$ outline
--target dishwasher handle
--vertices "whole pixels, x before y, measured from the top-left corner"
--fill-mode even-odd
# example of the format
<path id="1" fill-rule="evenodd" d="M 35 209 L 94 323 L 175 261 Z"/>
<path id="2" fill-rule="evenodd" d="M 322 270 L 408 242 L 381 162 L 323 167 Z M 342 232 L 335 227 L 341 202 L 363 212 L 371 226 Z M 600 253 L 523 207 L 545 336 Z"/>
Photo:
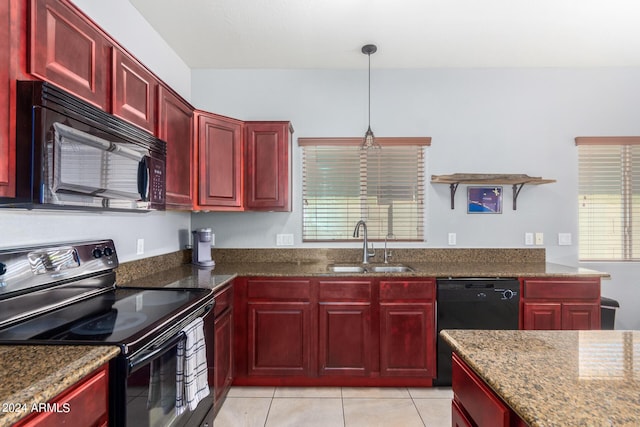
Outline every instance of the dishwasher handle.
<path id="1" fill-rule="evenodd" d="M 493 283 L 466 283 L 465 286 L 466 289 L 490 289 L 495 287 Z"/>

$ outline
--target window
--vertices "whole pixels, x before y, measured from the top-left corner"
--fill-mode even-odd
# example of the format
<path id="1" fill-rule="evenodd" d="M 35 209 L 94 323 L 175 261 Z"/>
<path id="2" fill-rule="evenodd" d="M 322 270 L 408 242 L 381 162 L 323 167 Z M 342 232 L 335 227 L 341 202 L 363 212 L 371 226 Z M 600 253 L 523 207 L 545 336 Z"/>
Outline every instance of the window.
<path id="1" fill-rule="evenodd" d="M 580 137 L 575 139 L 578 147 L 579 179 L 579 257 L 581 261 L 640 261 L 640 137 Z"/>
<path id="2" fill-rule="evenodd" d="M 376 138 L 382 149 L 360 150 L 360 138 L 298 138 L 303 150 L 303 241 L 342 241 L 351 239 L 356 223 L 362 219 L 366 221 L 369 239 L 382 239 L 386 237 L 406 241 L 424 241 L 424 195 L 425 145 L 429 145 L 431 138 Z"/>

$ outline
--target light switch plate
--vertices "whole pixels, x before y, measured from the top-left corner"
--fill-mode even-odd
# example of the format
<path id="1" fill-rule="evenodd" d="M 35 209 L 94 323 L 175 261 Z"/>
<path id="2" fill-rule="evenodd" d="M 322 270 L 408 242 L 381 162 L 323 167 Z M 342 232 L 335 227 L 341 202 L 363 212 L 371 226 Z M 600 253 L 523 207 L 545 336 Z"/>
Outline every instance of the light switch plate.
<path id="1" fill-rule="evenodd" d="M 277 234 L 276 237 L 276 245 L 279 246 L 293 246 L 294 243 L 293 234 Z"/>
<path id="2" fill-rule="evenodd" d="M 572 237 L 571 233 L 558 233 L 558 245 L 562 246 L 565 245 L 572 245 Z"/>
<path id="3" fill-rule="evenodd" d="M 139 238 L 137 239 L 136 248 L 136 254 L 139 255 L 143 255 L 144 253 L 144 240 L 143 238 Z"/>
<path id="4" fill-rule="evenodd" d="M 457 244 L 457 238 L 456 233 L 448 233 L 448 245 L 449 245 L 453 246 Z"/>
<path id="5" fill-rule="evenodd" d="M 544 243 L 544 234 L 541 232 L 536 232 L 535 235 L 535 245 L 543 245 Z"/>
<path id="6" fill-rule="evenodd" d="M 530 232 L 526 232 L 525 235 L 525 245 L 529 246 L 534 245 L 534 234 Z"/>

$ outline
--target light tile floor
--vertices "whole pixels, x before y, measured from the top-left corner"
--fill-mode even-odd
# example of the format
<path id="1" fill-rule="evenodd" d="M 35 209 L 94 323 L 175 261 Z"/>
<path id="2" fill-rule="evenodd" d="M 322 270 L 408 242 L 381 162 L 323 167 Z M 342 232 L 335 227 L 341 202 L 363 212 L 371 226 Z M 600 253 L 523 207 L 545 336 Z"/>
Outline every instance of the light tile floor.
<path id="1" fill-rule="evenodd" d="M 451 427 L 451 405 L 452 393 L 451 388 L 393 388 L 341 387 L 232 387 L 214 423 L 216 427 L 339 427 Z"/>

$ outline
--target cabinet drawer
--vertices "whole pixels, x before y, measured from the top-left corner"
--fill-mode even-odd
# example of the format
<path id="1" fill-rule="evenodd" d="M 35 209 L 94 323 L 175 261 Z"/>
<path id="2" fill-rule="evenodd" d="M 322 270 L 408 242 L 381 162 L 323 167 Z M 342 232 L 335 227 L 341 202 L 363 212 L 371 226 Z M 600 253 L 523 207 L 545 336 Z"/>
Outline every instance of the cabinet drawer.
<path id="1" fill-rule="evenodd" d="M 476 425 L 481 426 L 509 426 L 510 409 L 502 402 L 468 366 L 461 361 L 454 352 L 452 363 L 452 386 L 454 393 L 456 399 Z"/>
<path id="2" fill-rule="evenodd" d="M 309 280 L 267 280 L 261 279 L 259 280 L 248 280 L 247 285 L 247 295 L 249 299 L 266 299 L 308 301 L 311 293 Z"/>
<path id="3" fill-rule="evenodd" d="M 214 317 L 217 317 L 226 310 L 233 305 L 233 288 L 231 285 L 227 285 L 221 290 L 215 293 L 214 298 L 215 300 Z"/>
<path id="4" fill-rule="evenodd" d="M 320 281 L 319 296 L 320 301 L 371 301 L 371 281 Z"/>
<path id="5" fill-rule="evenodd" d="M 380 281 L 380 300 L 405 300 L 426 299 L 433 300 L 435 297 L 435 280 L 424 280 L 420 281 Z"/>
<path id="6" fill-rule="evenodd" d="M 452 427 L 472 427 L 473 425 L 471 421 L 467 418 L 463 410 L 459 407 L 458 403 L 454 400 L 452 400 Z"/>
<path id="7" fill-rule="evenodd" d="M 542 298 L 565 299 L 600 299 L 600 280 L 596 278 L 594 279 L 586 279 L 582 280 L 572 279 L 555 279 L 551 280 L 535 279 L 526 279 L 524 282 L 524 298 Z"/>

